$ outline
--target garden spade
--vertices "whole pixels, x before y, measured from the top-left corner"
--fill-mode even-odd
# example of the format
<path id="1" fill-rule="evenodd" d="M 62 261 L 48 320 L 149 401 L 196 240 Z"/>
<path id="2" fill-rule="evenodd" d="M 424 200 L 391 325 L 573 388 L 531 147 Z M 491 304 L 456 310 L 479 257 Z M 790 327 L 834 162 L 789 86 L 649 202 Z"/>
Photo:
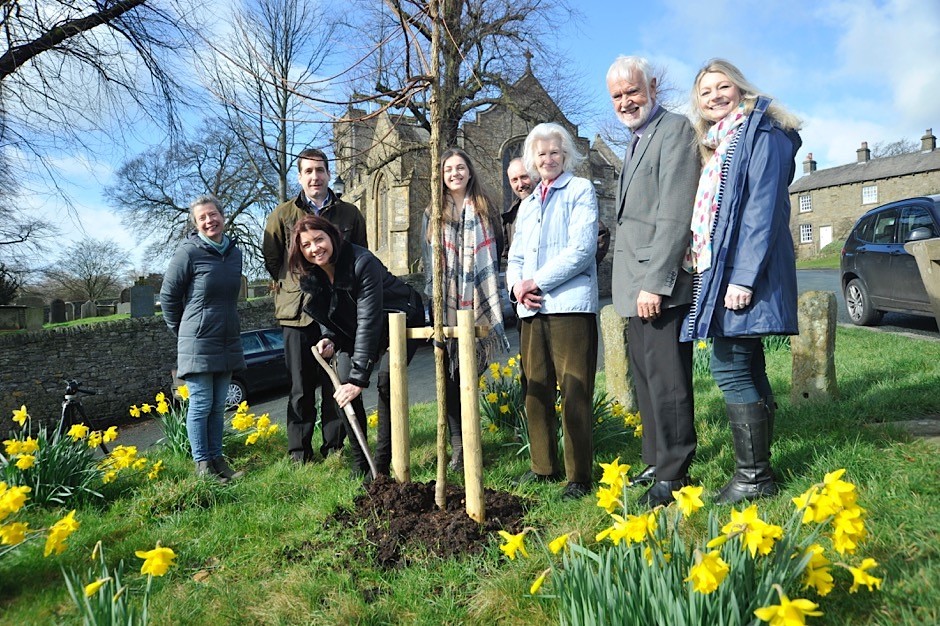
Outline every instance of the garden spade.
<path id="1" fill-rule="evenodd" d="M 353 408 L 352 403 L 348 403 L 343 409 L 347 419 L 365 456 L 369 466 L 373 480 L 377 478 L 377 471 L 370 452 L 367 439 L 358 422 Z M 317 350 L 316 346 L 312 346 L 311 351 L 313 355 L 329 376 L 335 389 L 342 385 L 334 368 L 324 360 Z"/>

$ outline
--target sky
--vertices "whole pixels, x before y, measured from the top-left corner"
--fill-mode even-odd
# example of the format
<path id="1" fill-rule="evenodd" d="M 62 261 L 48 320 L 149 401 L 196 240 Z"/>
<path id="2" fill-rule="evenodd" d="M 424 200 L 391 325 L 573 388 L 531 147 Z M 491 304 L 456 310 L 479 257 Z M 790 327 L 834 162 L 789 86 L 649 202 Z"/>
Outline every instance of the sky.
<path id="1" fill-rule="evenodd" d="M 611 109 L 604 77 L 611 62 L 620 54 L 644 56 L 665 72 L 667 82 L 675 88 L 677 104 L 686 108 L 687 95 L 697 70 L 710 58 L 723 57 L 738 66 L 750 81 L 804 120 L 797 173 L 806 154 L 811 151 L 820 169 L 854 162 L 862 140 L 871 145 L 905 139 L 918 142 L 928 127 L 940 135 L 940 0 L 735 0 L 649 0 L 645 2 L 582 0 L 573 3 L 583 19 L 562 20 L 558 53 L 570 59 L 586 101 L 585 108 L 596 113 L 581 120 L 580 135 L 593 139 L 599 122 Z M 62 212 L 64 239 L 79 239 L 86 233 L 98 239 L 113 239 L 127 248 L 135 266 L 141 263 L 132 234 L 125 230 L 101 193 L 127 154 L 106 149 L 96 156 L 74 155 L 61 161 L 61 181 L 76 203 L 78 224 L 44 194 L 26 196 L 23 205 L 45 214 Z M 535 63 L 532 68 L 538 78 L 541 69 Z"/>

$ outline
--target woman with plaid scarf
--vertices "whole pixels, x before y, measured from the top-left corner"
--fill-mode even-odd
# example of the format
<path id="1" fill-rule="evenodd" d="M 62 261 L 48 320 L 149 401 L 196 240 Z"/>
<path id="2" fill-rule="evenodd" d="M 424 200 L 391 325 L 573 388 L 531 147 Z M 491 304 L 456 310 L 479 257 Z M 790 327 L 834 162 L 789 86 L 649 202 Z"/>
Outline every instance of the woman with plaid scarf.
<path id="1" fill-rule="evenodd" d="M 502 243 L 501 221 L 494 205 L 484 190 L 467 153 L 457 148 L 451 148 L 444 152 L 441 162 L 443 192 L 441 230 L 443 254 L 443 326 L 456 326 L 456 310 L 472 309 L 475 313 L 475 325 L 490 328 L 489 336 L 477 339 L 478 376 L 494 358 L 498 350 L 508 350 L 509 345 L 505 334 L 498 287 L 499 262 Z M 446 385 L 447 420 L 451 438 L 452 454 L 449 467 L 457 472 L 463 469 L 463 462 L 458 355 L 456 340 L 447 340 L 448 374 Z M 426 242 L 425 269 L 427 277 L 427 293 L 431 302 L 433 284 L 431 279 L 429 209 L 425 216 Z"/>

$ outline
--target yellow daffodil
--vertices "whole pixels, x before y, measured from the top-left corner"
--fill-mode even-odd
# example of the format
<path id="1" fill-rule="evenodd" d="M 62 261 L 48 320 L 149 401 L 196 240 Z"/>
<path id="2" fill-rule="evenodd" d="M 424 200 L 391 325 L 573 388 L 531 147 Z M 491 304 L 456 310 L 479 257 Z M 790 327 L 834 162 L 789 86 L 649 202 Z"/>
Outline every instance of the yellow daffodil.
<path id="1" fill-rule="evenodd" d="M 116 439 L 118 435 L 118 431 L 116 426 L 111 426 L 102 434 L 102 438 L 105 443 L 111 442 Z"/>
<path id="2" fill-rule="evenodd" d="M 148 463 L 147 457 L 138 457 L 133 463 L 131 467 L 137 471 L 144 469 Z"/>
<path id="3" fill-rule="evenodd" d="M 499 406 L 500 413 L 504 414 L 508 414 L 510 409 L 510 407 L 509 406 L 504 404 Z"/>
<path id="4" fill-rule="evenodd" d="M 722 528 L 722 532 L 729 536 L 742 535 L 742 548 L 749 550 L 752 557 L 758 552 L 763 555 L 768 555 L 776 539 L 780 539 L 783 535 L 783 529 L 779 526 L 768 524 L 759 518 L 756 505 L 752 505 L 743 511 L 731 510 L 731 521 Z"/>
<path id="5" fill-rule="evenodd" d="M 266 430 L 270 426 L 271 422 L 269 414 L 266 413 L 257 418 L 256 427 L 260 430 Z"/>
<path id="6" fill-rule="evenodd" d="M 823 547 L 818 544 L 812 544 L 807 550 L 811 557 L 804 573 L 803 588 L 813 587 L 820 596 L 825 596 L 829 594 L 833 588 L 833 578 L 830 571 L 830 567 L 831 563 L 824 553 Z"/>
<path id="7" fill-rule="evenodd" d="M 111 580 L 110 576 L 105 578 L 100 578 L 94 582 L 90 583 L 84 587 L 84 593 L 86 597 L 90 597 L 94 595 L 103 585 Z"/>
<path id="8" fill-rule="evenodd" d="M 832 520 L 832 538 L 833 546 L 839 554 L 853 554 L 857 548 L 859 542 L 867 535 L 863 518 L 865 510 L 855 504 L 854 506 L 840 510 Z"/>
<path id="9" fill-rule="evenodd" d="M 637 438 L 642 438 L 643 434 L 643 425 L 641 424 L 637 425 L 634 431 L 634 437 Z"/>
<path id="10" fill-rule="evenodd" d="M 169 403 L 165 400 L 158 402 L 155 409 L 157 413 L 161 415 L 165 415 L 169 413 L 170 410 Z"/>
<path id="11" fill-rule="evenodd" d="M 244 431 L 254 426 L 255 420 L 255 416 L 252 414 L 248 414 L 240 412 L 236 412 L 232 419 L 232 427 L 238 431 Z"/>
<path id="12" fill-rule="evenodd" d="M 503 551 L 510 560 L 514 560 L 517 553 L 521 553 L 523 557 L 528 557 L 524 544 L 525 531 L 519 533 L 514 535 L 501 529 L 498 534 L 507 542 L 499 546 L 501 551 Z"/>
<path id="13" fill-rule="evenodd" d="M 141 409 L 136 405 L 132 405 L 129 409 L 129 415 L 133 418 L 137 418 L 141 417 Z"/>
<path id="14" fill-rule="evenodd" d="M 874 559 L 866 557 L 858 567 L 848 567 L 853 576 L 853 583 L 849 590 L 850 593 L 854 593 L 863 585 L 867 586 L 869 591 L 873 591 L 876 588 L 880 589 L 882 580 L 867 573 L 867 570 L 874 568 L 878 565 Z"/>
<path id="15" fill-rule="evenodd" d="M 713 593 L 725 578 L 730 570 L 729 566 L 720 556 L 720 551 L 714 550 L 703 556 L 698 550 L 695 555 L 697 563 L 689 571 L 689 576 L 683 580 L 687 582 L 692 582 L 694 591 L 704 594 Z"/>
<path id="16" fill-rule="evenodd" d="M 26 405 L 22 405 L 20 409 L 12 411 L 13 415 L 12 420 L 22 426 L 24 426 L 26 421 L 29 416 L 26 407 Z"/>
<path id="17" fill-rule="evenodd" d="M 102 432 L 97 430 L 90 432 L 86 441 L 89 448 L 94 448 L 100 446 L 102 442 Z"/>
<path id="18" fill-rule="evenodd" d="M 703 507 L 704 503 L 700 497 L 704 488 L 701 486 L 693 486 L 689 485 L 672 492 L 674 498 L 685 517 L 689 517 L 693 513 Z"/>
<path id="19" fill-rule="evenodd" d="M 147 403 L 145 403 L 141 405 L 140 409 L 142 413 L 148 414 L 152 411 L 154 407 Z"/>
<path id="20" fill-rule="evenodd" d="M 157 403 L 166 401 L 166 396 L 164 392 L 160 391 L 155 396 L 155 400 Z"/>
<path id="21" fill-rule="evenodd" d="M 246 445 L 254 445 L 260 438 L 262 433 L 256 430 L 256 431 L 250 434 L 246 438 Z"/>
<path id="22" fill-rule="evenodd" d="M 771 626 L 803 626 L 807 616 L 822 616 L 822 612 L 817 610 L 819 605 L 806 599 L 796 599 L 792 601 L 777 587 L 780 600 L 780 605 L 772 605 L 754 610 L 754 615 Z"/>
<path id="23" fill-rule="evenodd" d="M 35 463 L 35 456 L 26 454 L 20 456 L 17 460 L 15 464 L 17 468 L 21 470 L 25 470 L 29 469 L 33 467 Z"/>
<path id="24" fill-rule="evenodd" d="M 37 440 L 31 437 L 27 437 L 22 443 L 21 448 L 21 454 L 32 454 L 39 450 L 39 444 Z"/>
<path id="25" fill-rule="evenodd" d="M 498 431 L 498 428 L 496 424 L 492 423 L 490 423 L 488 427 L 488 431 L 491 433 L 494 433 Z"/>
<path id="26" fill-rule="evenodd" d="M 85 438 L 88 434 L 90 428 L 84 424 L 73 424 L 69 430 L 66 434 L 74 441 L 78 441 Z"/>
<path id="27" fill-rule="evenodd" d="M 154 549 L 147 551 L 135 551 L 136 556 L 144 560 L 141 569 L 141 574 L 147 574 L 159 577 L 164 575 L 168 570 L 176 556 L 173 550 L 167 547 L 160 547 L 159 541 Z"/>
<path id="28" fill-rule="evenodd" d="M 535 595 L 539 590 L 545 581 L 547 577 L 551 570 L 547 568 L 533 583 L 530 587 L 530 595 Z"/>
<path id="29" fill-rule="evenodd" d="M 517 363 L 517 361 L 515 357 L 510 357 L 507 361 L 507 365 L 510 367 L 515 367 Z"/>
<path id="30" fill-rule="evenodd" d="M 176 395 L 182 400 L 188 400 L 190 396 L 188 385 L 184 384 L 179 386 L 176 390 Z"/>
<path id="31" fill-rule="evenodd" d="M 153 464 L 148 473 L 148 479 L 152 480 L 156 479 L 159 475 L 163 468 L 163 460 L 159 460 Z"/>
<path id="32" fill-rule="evenodd" d="M 378 415 L 377 411 L 373 411 L 368 415 L 367 419 L 367 423 L 369 428 L 376 428 L 378 425 Z"/>
<path id="33" fill-rule="evenodd" d="M 696 346 L 699 350 L 703 350 L 707 348 L 707 342 L 703 341 L 700 340 L 696 345 Z"/>
<path id="34" fill-rule="evenodd" d="M 596 493 L 598 499 L 597 506 L 604 509 L 609 513 L 613 513 L 622 503 L 619 498 L 621 494 L 622 487 L 608 486 L 610 487 L 599 487 Z"/>
<path id="35" fill-rule="evenodd" d="M 14 456 L 18 454 L 20 449 L 21 443 L 19 440 L 15 439 L 4 440 L 4 443 L 5 452 L 7 456 Z"/>
<path id="36" fill-rule="evenodd" d="M 485 391 L 487 387 L 487 385 L 484 377 L 481 376 L 480 381 L 479 379 L 478 387 L 480 391 Z"/>
<path id="37" fill-rule="evenodd" d="M 570 536 L 569 532 L 558 537 L 549 543 L 549 549 L 553 554 L 557 554 L 566 547 L 568 540 Z"/>
<path id="38" fill-rule="evenodd" d="M 16 545 L 24 541 L 29 528 L 28 522 L 13 522 L 5 525 L 0 525 L 0 545 Z"/>
<path id="39" fill-rule="evenodd" d="M 498 394 L 494 392 L 489 392 L 485 397 L 486 401 L 491 404 L 494 404 L 498 402 L 499 398 Z"/>
<path id="40" fill-rule="evenodd" d="M 265 434 L 266 437 L 269 437 L 279 431 L 279 425 L 277 424 L 271 424 L 273 425 L 269 426 Z"/>
<path id="41" fill-rule="evenodd" d="M 108 484 L 115 481 L 118 474 L 118 470 L 107 470 L 102 476 L 102 480 L 103 484 Z"/>
<path id="42" fill-rule="evenodd" d="M 511 378 L 513 374 L 513 370 L 509 367 L 505 367 L 503 368 L 502 369 L 502 375 L 507 378 Z"/>
<path id="43" fill-rule="evenodd" d="M 47 537 L 44 552 L 44 557 L 48 557 L 54 550 L 57 555 L 64 551 L 67 538 L 78 529 L 80 524 L 74 517 L 76 511 L 73 509 L 70 513 L 55 523 L 51 528 Z"/>
<path id="44" fill-rule="evenodd" d="M 28 527 L 28 523 L 24 522 L 13 522 L 6 525 L 0 526 L 0 545 L 16 545 L 24 541 Z"/>
<path id="45" fill-rule="evenodd" d="M 0 481 L 0 521 L 6 519 L 9 515 L 18 511 L 24 506 L 25 502 L 29 497 L 26 494 L 30 492 L 31 488 L 27 486 L 18 486 L 8 487 L 6 482 Z"/>
<path id="46" fill-rule="evenodd" d="M 616 486 L 619 491 L 624 484 L 624 479 L 631 466 L 627 464 L 619 464 L 619 456 L 610 463 L 600 463 L 603 472 L 599 482 L 613 487 Z"/>

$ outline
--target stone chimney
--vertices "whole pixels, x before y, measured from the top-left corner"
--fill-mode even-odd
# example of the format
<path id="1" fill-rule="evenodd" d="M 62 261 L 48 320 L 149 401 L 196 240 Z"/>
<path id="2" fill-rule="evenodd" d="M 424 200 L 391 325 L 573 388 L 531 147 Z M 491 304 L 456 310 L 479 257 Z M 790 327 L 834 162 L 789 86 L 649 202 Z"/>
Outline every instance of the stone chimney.
<path id="1" fill-rule="evenodd" d="M 860 148 L 857 151 L 857 163 L 866 163 L 870 161 L 871 157 L 871 152 L 869 148 L 867 142 L 863 141 Z"/>
<path id="2" fill-rule="evenodd" d="M 936 137 L 932 134 L 932 129 L 928 128 L 925 133 L 925 134 L 921 139 L 921 148 L 922 152 L 933 152 L 936 148 Z"/>
<path id="3" fill-rule="evenodd" d="M 803 174 L 810 174 L 816 171 L 817 167 L 817 162 L 813 158 L 813 153 L 808 153 L 805 160 L 803 162 Z"/>

